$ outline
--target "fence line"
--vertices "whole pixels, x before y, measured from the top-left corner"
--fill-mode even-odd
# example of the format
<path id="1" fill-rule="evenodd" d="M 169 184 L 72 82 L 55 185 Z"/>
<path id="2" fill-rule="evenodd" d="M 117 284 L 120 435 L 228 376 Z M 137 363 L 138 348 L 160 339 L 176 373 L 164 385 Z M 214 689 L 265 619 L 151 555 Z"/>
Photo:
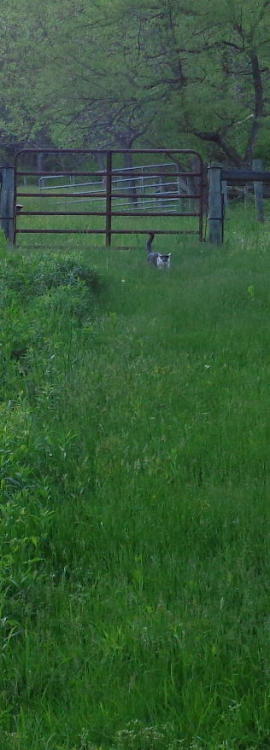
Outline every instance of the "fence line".
<path id="1" fill-rule="evenodd" d="M 113 216 L 141 216 L 145 217 L 158 216 L 197 217 L 197 229 L 182 229 L 180 224 L 174 229 L 155 228 L 155 234 L 194 234 L 203 239 L 203 164 L 200 154 L 192 149 L 135 149 L 131 151 L 126 149 L 102 150 L 82 149 L 26 149 L 18 152 L 15 157 L 15 166 L 3 171 L 1 206 L 1 220 L 4 231 L 10 242 L 14 245 L 17 233 L 86 234 L 105 234 L 106 244 L 110 246 L 112 235 L 148 234 L 153 228 L 152 223 L 134 226 L 128 229 L 112 227 Z M 34 155 L 38 158 L 41 153 L 54 154 L 56 160 L 65 155 L 77 159 L 78 153 L 88 158 L 102 155 L 105 160 L 104 170 L 80 171 L 63 169 L 56 175 L 50 175 L 47 170 L 18 168 L 19 160 L 27 158 L 28 162 Z M 89 228 L 89 224 L 84 228 L 51 228 L 45 229 L 43 220 L 40 227 L 25 228 L 17 224 L 16 205 L 21 217 L 33 215 L 43 217 L 48 216 L 79 215 L 87 217 L 94 216 L 104 217 L 104 228 Z M 97 199 L 105 202 L 104 210 L 76 212 L 43 210 L 35 211 L 27 211 L 23 205 L 17 203 L 18 198 L 51 198 L 55 200 L 56 196 L 58 200 L 64 198 L 72 199 L 76 201 Z M 168 155 L 172 158 L 170 163 L 166 162 L 166 171 L 170 167 L 170 172 L 164 171 L 164 162 L 134 167 L 113 168 L 114 157 L 125 154 L 143 154 Z M 40 192 L 23 190 L 18 183 L 28 175 L 38 177 L 69 177 L 69 184 L 54 186 L 42 183 Z M 77 186 L 87 188 L 90 184 L 78 183 L 74 180 L 76 175 L 103 178 L 102 184 L 93 181 L 90 190 L 76 191 Z M 191 168 L 181 171 L 177 164 L 187 158 L 196 161 L 196 168 Z M 196 201 L 196 209 L 183 211 L 180 199 Z M 115 199 L 120 199 L 119 208 L 128 210 L 116 210 L 117 204 Z M 177 163 L 174 159 L 173 155 L 177 156 Z"/>
<path id="2" fill-rule="evenodd" d="M 208 237 L 209 241 L 215 244 L 222 244 L 224 235 L 224 185 L 245 185 L 249 183 L 254 183 L 254 188 L 257 214 L 257 218 L 260 222 L 264 220 L 263 209 L 263 183 L 270 184 L 270 172 L 257 168 L 262 164 L 261 160 L 253 160 L 253 169 L 225 169 L 218 165 L 211 165 L 208 169 L 209 196 L 208 209 Z"/>

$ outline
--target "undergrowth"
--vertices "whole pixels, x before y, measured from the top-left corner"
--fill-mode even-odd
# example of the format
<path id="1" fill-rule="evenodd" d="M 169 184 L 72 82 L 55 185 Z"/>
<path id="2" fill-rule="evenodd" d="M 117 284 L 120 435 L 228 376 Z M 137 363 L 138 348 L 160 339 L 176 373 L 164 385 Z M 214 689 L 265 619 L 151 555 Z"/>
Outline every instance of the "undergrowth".
<path id="1" fill-rule="evenodd" d="M 2 252 L 0 275 L 1 291 L 0 484 L 1 488 L 0 591 L 1 660 L 0 737 L 4 750 L 179 750 L 262 750 L 270 747 L 269 720 L 269 613 L 270 535 L 268 442 L 269 338 L 269 269 L 268 238 L 254 226 L 246 233 L 236 223 L 224 248 L 162 239 L 156 241 L 174 253 L 171 273 L 161 273 L 148 266 L 141 250 L 103 251 L 78 247 L 62 252 Z"/>

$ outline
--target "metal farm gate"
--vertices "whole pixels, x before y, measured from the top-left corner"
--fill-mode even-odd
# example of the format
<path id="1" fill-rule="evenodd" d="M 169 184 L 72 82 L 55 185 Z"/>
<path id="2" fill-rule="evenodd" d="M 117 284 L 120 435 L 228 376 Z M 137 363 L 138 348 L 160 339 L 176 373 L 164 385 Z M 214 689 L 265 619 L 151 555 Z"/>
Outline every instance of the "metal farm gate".
<path id="1" fill-rule="evenodd" d="M 8 234 L 10 241 L 15 243 L 17 234 L 105 234 L 106 245 L 110 247 L 112 235 L 148 234 L 153 228 L 149 217 L 197 217 L 196 228 L 177 228 L 156 228 L 155 234 L 196 234 L 203 240 L 203 164 L 200 154 L 190 149 L 149 149 L 121 150 L 69 149 L 41 149 L 27 148 L 16 153 L 13 180 L 9 173 L 10 184 L 13 188 L 13 195 L 8 198 L 9 216 L 4 217 L 1 209 L 1 219 L 8 222 Z M 66 228 L 41 226 L 43 217 L 58 217 L 100 217 L 98 228 L 85 228 L 77 227 Z M 72 158 L 78 161 L 102 163 L 102 169 L 53 168 L 57 161 Z M 129 159 L 129 155 L 137 161 L 140 154 L 143 159 L 152 161 L 139 166 L 119 167 L 119 160 Z M 129 229 L 115 226 L 115 217 L 131 217 L 136 218 Z M 40 225 L 28 227 L 22 224 L 21 217 L 41 217 Z M 148 217 L 147 226 L 141 227 L 139 222 L 142 217 Z M 38 200 L 45 201 L 46 210 L 39 210 Z M 26 204 L 30 198 L 32 204 L 29 211 Z M 166 162 L 160 162 L 162 156 L 166 156 Z M 83 210 L 79 203 L 87 204 Z M 75 203 L 79 206 L 76 210 L 72 209 Z M 42 169 L 45 157 L 47 165 Z"/>

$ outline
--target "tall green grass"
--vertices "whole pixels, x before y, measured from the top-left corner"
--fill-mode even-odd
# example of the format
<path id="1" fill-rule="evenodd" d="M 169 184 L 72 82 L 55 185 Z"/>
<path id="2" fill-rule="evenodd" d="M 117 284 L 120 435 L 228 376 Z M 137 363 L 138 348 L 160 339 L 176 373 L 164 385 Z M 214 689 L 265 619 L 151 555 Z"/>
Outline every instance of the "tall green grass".
<path id="1" fill-rule="evenodd" d="M 232 215 L 224 247 L 217 249 L 192 240 L 156 238 L 156 246 L 174 250 L 172 271 L 164 274 L 147 265 L 143 248 L 110 250 L 92 248 L 88 240 L 69 239 L 67 248 L 54 242 L 47 252 L 29 247 L 2 253 L 1 272 L 2 301 L 1 472 L 1 747 L 13 750 L 168 750 L 267 749 L 270 745 L 269 714 L 270 634 L 269 601 L 270 552 L 269 465 L 269 241 L 265 230 L 251 221 L 245 225 Z"/>

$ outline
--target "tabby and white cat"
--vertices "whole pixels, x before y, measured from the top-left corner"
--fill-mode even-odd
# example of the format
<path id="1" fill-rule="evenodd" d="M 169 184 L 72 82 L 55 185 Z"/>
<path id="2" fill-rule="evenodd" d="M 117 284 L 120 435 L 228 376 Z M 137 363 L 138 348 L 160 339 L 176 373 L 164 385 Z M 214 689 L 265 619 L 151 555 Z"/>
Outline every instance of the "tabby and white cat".
<path id="1" fill-rule="evenodd" d="M 152 243 L 155 235 L 152 231 L 149 235 L 149 238 L 146 244 L 147 260 L 150 264 L 151 263 L 158 268 L 169 268 L 171 259 L 171 253 L 161 253 L 152 251 Z"/>

